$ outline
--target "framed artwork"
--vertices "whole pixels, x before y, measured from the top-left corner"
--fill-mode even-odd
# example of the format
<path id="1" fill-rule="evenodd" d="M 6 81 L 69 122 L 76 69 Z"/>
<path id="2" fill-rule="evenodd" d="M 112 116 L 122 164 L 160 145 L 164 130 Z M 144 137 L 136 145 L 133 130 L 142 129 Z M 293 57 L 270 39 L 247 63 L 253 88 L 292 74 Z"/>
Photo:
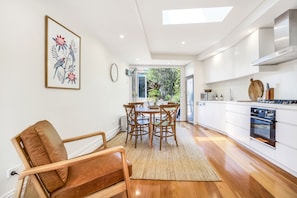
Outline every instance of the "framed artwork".
<path id="1" fill-rule="evenodd" d="M 80 74 L 81 66 L 80 62 L 81 54 L 81 38 L 76 34 L 58 22 L 46 15 L 46 27 L 45 58 L 45 63 L 46 67 L 45 78 L 47 88 L 75 89 L 80 89 Z"/>

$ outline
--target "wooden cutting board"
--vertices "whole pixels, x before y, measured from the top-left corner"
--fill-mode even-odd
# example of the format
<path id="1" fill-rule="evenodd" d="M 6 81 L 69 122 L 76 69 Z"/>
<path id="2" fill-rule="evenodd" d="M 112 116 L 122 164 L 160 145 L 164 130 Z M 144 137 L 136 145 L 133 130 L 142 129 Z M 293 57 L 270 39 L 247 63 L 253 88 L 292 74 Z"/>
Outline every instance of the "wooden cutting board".
<path id="1" fill-rule="evenodd" d="M 258 98 L 262 98 L 264 92 L 264 88 L 263 83 L 259 80 L 255 80 L 251 79 L 250 81 L 251 83 L 248 90 L 249 97 L 252 101 L 256 101 Z"/>

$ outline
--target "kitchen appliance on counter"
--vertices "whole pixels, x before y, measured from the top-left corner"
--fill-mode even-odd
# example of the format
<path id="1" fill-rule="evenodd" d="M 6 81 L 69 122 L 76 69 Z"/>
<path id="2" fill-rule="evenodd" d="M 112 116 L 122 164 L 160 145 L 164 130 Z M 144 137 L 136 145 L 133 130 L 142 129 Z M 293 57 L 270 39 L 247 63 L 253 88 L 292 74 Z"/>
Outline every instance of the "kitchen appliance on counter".
<path id="1" fill-rule="evenodd" d="M 273 147 L 275 147 L 276 139 L 275 139 L 276 119 L 276 110 L 272 109 L 259 108 L 255 107 L 251 107 L 250 118 L 250 136 L 255 139 L 259 141 L 269 145 Z"/>
<path id="2" fill-rule="evenodd" d="M 216 96 L 216 94 L 215 93 L 207 92 L 205 93 L 201 93 L 200 96 L 200 100 L 202 101 L 206 101 L 215 100 Z"/>

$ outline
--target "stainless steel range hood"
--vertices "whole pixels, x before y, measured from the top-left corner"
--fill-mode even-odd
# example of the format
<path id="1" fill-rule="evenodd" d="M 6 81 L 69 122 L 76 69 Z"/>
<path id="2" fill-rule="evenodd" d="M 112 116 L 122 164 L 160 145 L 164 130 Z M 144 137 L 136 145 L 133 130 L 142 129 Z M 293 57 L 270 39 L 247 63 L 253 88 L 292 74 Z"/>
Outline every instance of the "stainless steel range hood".
<path id="1" fill-rule="evenodd" d="M 270 65 L 274 65 L 297 59 L 297 9 L 292 9 L 284 13 L 274 20 L 274 40 L 275 52 L 266 56 L 263 57 L 253 62 L 252 63 L 253 66 Z"/>

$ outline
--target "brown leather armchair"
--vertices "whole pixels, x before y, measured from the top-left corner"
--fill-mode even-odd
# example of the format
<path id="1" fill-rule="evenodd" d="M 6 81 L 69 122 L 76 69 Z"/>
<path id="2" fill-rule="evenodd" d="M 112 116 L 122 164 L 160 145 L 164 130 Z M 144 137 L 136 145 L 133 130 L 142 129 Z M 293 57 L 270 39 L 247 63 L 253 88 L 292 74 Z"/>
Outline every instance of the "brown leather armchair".
<path id="1" fill-rule="evenodd" d="M 28 176 L 36 191 L 39 197 L 69 197 L 73 198 L 78 197 L 110 197 L 126 190 L 127 197 L 131 197 L 130 186 L 130 177 L 132 174 L 132 165 L 127 161 L 124 147 L 120 146 L 107 148 L 105 132 L 98 132 L 73 138 L 62 140 L 53 126 L 48 121 L 43 120 L 29 127 L 12 139 L 12 141 L 23 163 L 25 168 L 19 175 L 19 180 L 15 198 L 21 196 L 24 180 Z M 71 142 L 91 137 L 101 135 L 103 143 L 103 148 L 95 152 L 74 158 L 68 159 L 64 143 Z"/>

